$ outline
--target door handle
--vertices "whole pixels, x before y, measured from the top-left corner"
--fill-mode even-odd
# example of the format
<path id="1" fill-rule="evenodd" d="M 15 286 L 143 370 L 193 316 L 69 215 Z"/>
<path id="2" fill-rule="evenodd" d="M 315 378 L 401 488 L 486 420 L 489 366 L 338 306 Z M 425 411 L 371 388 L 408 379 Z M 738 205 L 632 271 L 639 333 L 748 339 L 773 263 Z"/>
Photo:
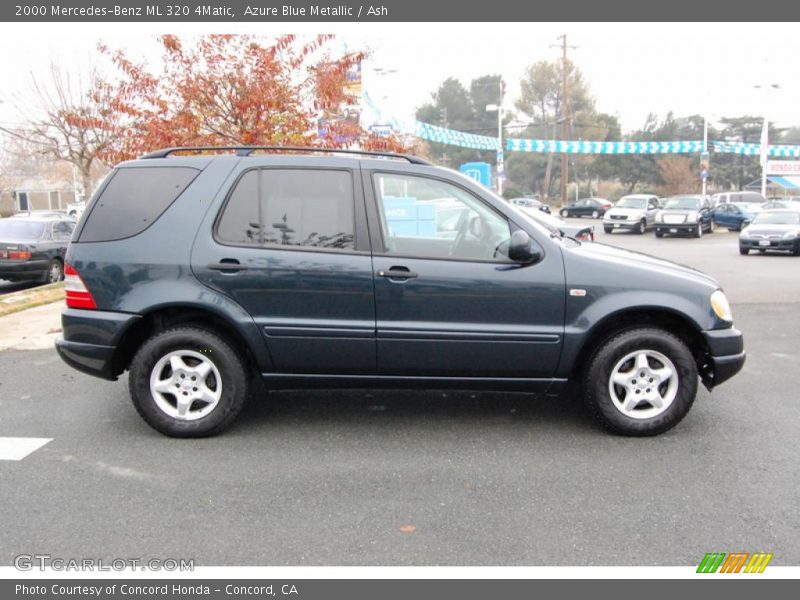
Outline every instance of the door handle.
<path id="1" fill-rule="evenodd" d="M 387 270 L 379 270 L 376 274 L 377 276 L 392 279 L 409 279 L 418 277 L 418 274 L 404 267 L 392 267 Z"/>
<path id="2" fill-rule="evenodd" d="M 207 264 L 208 269 L 217 270 L 223 272 L 234 272 L 243 271 L 250 268 L 246 265 L 240 264 L 238 260 L 234 259 L 223 259 L 219 262 Z"/>

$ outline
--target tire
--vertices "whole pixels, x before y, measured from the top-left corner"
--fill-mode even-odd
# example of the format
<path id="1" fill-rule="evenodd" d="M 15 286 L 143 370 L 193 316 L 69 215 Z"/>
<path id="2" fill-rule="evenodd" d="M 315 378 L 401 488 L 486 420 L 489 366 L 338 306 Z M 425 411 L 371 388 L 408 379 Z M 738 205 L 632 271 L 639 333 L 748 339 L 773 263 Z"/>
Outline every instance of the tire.
<path id="1" fill-rule="evenodd" d="M 747 248 L 741 247 L 740 245 L 739 250 L 740 254 L 743 255 L 748 255 L 750 250 Z"/>
<path id="2" fill-rule="evenodd" d="M 620 332 L 600 345 L 587 363 L 582 380 L 585 401 L 588 408 L 605 428 L 616 434 L 632 436 L 650 436 L 662 433 L 677 425 L 689 411 L 695 399 L 698 385 L 698 371 L 693 355 L 685 343 L 673 334 L 657 327 L 646 327 Z M 639 395 L 642 399 L 635 403 L 628 400 Z M 626 381 L 625 385 L 612 383 L 612 378 L 618 382 Z M 665 377 L 659 385 L 658 377 Z M 639 372 L 646 373 L 643 379 Z"/>
<path id="3" fill-rule="evenodd" d="M 51 284 L 59 282 L 64 279 L 64 269 L 62 263 L 56 259 L 52 259 L 49 263 L 47 269 L 43 275 L 42 282 L 46 284 Z"/>
<path id="4" fill-rule="evenodd" d="M 592 212 L 591 216 L 595 219 L 599 218 L 600 215 L 598 211 L 596 210 Z"/>
<path id="5" fill-rule="evenodd" d="M 232 423 L 241 410 L 248 395 L 248 376 L 243 359 L 226 340 L 208 330 L 189 326 L 181 326 L 158 333 L 144 342 L 137 352 L 131 364 L 129 380 L 129 392 L 137 412 L 151 427 L 167 436 L 185 438 L 210 436 L 220 433 Z M 179 394 L 189 399 L 182 410 L 177 400 Z M 165 389 L 160 392 L 155 387 L 160 383 Z M 171 389 L 174 384 L 177 392 L 173 393 Z"/>
<path id="6" fill-rule="evenodd" d="M 647 228 L 645 220 L 641 220 L 639 226 L 637 230 L 637 233 L 641 235 L 645 234 Z"/>
<path id="7" fill-rule="evenodd" d="M 712 219 L 709 223 L 709 233 L 714 233 L 716 230 L 716 224 Z"/>
<path id="8" fill-rule="evenodd" d="M 697 238 L 701 238 L 703 234 L 703 230 L 702 223 L 700 222 L 699 221 L 693 235 Z"/>
<path id="9" fill-rule="evenodd" d="M 663 232 L 661 232 L 657 230 L 655 233 L 655 237 L 657 238 L 661 238 L 664 236 Z"/>
<path id="10" fill-rule="evenodd" d="M 569 211 L 566 209 L 562 209 L 560 212 L 560 216 L 563 218 L 568 218 L 569 216 Z"/>
<path id="11" fill-rule="evenodd" d="M 606 234 L 611 234 L 613 230 L 613 227 L 605 226 L 604 225 L 603 229 Z"/>
<path id="12" fill-rule="evenodd" d="M 795 256 L 800 256 L 800 241 L 796 242 L 794 247 L 792 251 L 792 255 Z"/>

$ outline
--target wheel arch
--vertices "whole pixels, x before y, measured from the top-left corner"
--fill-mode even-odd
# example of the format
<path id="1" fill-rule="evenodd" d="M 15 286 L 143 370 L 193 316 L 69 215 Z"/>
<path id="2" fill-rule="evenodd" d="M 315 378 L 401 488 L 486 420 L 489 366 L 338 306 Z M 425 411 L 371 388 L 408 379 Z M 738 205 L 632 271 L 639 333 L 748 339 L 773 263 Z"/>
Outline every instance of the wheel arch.
<path id="1" fill-rule="evenodd" d="M 683 340 L 692 353 L 704 383 L 709 367 L 708 361 L 709 351 L 706 341 L 697 325 L 685 315 L 673 310 L 661 307 L 624 309 L 609 315 L 595 324 L 593 328 L 587 332 L 570 368 L 572 377 L 580 377 L 594 352 L 610 338 L 625 331 L 649 326 L 659 328 L 674 334 Z"/>
<path id="2" fill-rule="evenodd" d="M 112 361 L 112 370 L 115 377 L 128 369 L 136 352 L 145 340 L 158 333 L 177 326 L 185 325 L 208 330 L 225 339 L 242 357 L 247 368 L 253 372 L 260 373 L 260 362 L 265 358 L 257 356 L 247 338 L 235 321 L 207 307 L 188 304 L 171 304 L 157 307 L 143 314 L 119 335 Z"/>

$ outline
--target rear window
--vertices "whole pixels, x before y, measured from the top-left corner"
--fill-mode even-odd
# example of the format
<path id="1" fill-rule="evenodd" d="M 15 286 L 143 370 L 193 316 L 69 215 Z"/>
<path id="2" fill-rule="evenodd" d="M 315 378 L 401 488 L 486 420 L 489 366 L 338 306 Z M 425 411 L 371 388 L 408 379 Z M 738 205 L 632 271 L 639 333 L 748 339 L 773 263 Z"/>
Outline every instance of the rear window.
<path id="1" fill-rule="evenodd" d="M 84 242 L 110 241 L 131 237 L 140 233 L 155 222 L 163 213 L 181 194 L 199 173 L 196 169 L 185 167 L 132 167 L 120 169 L 116 171 L 95 202 L 81 232 L 79 241 Z"/>
<path id="2" fill-rule="evenodd" d="M 0 222 L 0 241 L 32 240 L 36 240 L 41 238 L 44 232 L 45 226 L 44 222 L 27 221 L 16 219 L 2 219 Z"/>

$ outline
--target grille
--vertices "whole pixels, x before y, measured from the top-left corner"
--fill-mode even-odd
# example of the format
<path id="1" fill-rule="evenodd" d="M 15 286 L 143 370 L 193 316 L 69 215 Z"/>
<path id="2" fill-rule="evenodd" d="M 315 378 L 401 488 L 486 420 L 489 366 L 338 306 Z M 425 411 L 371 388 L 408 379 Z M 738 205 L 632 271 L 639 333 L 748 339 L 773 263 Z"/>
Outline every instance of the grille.
<path id="1" fill-rule="evenodd" d="M 685 219 L 685 215 L 670 215 L 668 214 L 663 216 L 664 223 L 671 224 L 677 224 L 684 223 Z"/>

